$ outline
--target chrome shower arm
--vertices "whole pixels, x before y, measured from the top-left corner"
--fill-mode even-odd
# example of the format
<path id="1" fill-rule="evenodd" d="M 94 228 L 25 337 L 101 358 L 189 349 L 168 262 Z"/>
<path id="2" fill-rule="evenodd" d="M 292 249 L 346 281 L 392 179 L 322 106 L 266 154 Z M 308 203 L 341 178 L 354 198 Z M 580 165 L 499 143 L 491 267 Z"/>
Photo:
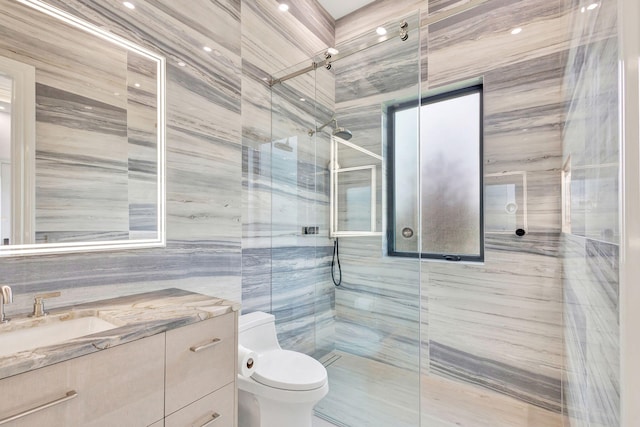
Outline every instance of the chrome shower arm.
<path id="1" fill-rule="evenodd" d="M 334 116 L 332 119 L 321 126 L 322 127 L 316 128 L 316 132 L 319 132 L 331 123 L 334 122 L 336 123 L 336 127 L 337 126 L 337 122 Z"/>
<path id="2" fill-rule="evenodd" d="M 327 122 L 321 126 L 316 128 L 315 130 L 310 129 L 308 133 L 310 135 L 308 136 L 312 136 L 316 133 L 319 132 L 327 126 L 333 122 L 335 122 L 337 127 L 337 121 L 334 115 L 328 122 Z"/>

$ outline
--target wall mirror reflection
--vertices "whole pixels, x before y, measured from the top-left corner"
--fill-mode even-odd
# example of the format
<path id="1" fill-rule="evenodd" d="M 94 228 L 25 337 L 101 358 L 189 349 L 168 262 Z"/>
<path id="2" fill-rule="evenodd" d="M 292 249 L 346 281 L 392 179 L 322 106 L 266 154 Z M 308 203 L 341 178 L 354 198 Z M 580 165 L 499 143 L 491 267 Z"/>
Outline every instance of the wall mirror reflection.
<path id="1" fill-rule="evenodd" d="M 38 1 L 0 0 L 0 99 L 0 255 L 8 255 L 164 246 L 164 59 L 159 55 Z"/>

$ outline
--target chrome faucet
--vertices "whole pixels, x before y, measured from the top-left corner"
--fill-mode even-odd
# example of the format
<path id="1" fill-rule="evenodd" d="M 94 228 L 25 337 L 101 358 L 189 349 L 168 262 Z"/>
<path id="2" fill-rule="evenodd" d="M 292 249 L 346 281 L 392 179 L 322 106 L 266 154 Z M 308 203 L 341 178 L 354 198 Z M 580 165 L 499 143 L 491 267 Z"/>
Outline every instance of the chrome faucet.
<path id="1" fill-rule="evenodd" d="M 13 297 L 11 287 L 7 285 L 0 286 L 0 323 L 6 323 L 11 319 L 6 318 L 4 308 L 5 304 L 9 304 L 13 302 Z"/>

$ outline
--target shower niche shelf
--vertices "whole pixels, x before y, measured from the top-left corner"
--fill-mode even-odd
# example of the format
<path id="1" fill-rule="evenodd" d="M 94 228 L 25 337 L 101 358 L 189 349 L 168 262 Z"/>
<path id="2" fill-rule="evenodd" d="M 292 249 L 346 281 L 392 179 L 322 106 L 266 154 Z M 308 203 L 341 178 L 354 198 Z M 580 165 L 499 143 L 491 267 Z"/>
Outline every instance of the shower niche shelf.
<path id="1" fill-rule="evenodd" d="M 382 235 L 381 228 L 382 209 L 381 196 L 381 179 L 382 157 L 362 147 L 336 136 L 331 137 L 331 150 L 329 166 L 330 176 L 330 238 L 351 237 L 378 236 Z"/>

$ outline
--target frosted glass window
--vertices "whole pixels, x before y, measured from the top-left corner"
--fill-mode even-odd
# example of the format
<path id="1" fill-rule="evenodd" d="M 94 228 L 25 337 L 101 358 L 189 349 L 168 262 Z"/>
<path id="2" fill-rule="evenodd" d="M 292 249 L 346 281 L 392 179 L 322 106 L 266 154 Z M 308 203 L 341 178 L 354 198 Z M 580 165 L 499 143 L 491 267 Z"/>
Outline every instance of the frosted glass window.
<path id="1" fill-rule="evenodd" d="M 402 139 L 402 135 L 412 131 L 398 129 L 408 126 L 407 117 L 417 113 L 416 105 L 396 109 L 392 112 L 393 132 L 390 143 L 394 160 L 393 184 L 390 188 L 394 193 L 389 225 L 393 231 L 390 240 L 390 255 L 416 256 L 417 249 L 411 249 L 403 233 L 397 231 L 407 226 L 397 221 L 417 212 L 406 199 L 420 200 L 420 220 L 411 226 L 420 230 L 420 256 L 424 258 L 481 261 L 483 256 L 482 165 L 482 90 L 480 85 L 423 99 L 419 111 L 419 155 Z M 418 198 L 415 188 L 407 184 L 416 173 L 410 158 L 419 159 L 420 197 Z M 398 163 L 399 159 L 403 159 L 404 165 Z"/>

